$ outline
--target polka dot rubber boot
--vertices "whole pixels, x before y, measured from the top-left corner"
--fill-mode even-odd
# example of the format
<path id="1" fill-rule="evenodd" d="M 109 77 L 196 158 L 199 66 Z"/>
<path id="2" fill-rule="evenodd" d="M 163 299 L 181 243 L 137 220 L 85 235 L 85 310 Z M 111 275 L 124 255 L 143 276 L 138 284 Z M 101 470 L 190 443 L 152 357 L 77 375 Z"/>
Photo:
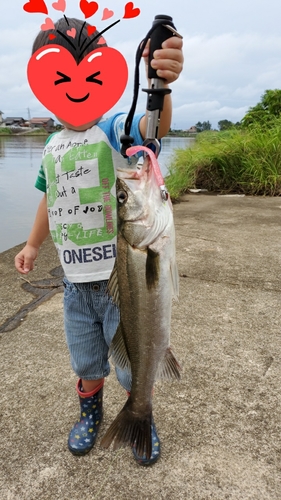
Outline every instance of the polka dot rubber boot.
<path id="1" fill-rule="evenodd" d="M 79 397 L 81 410 L 80 420 L 75 424 L 69 435 L 68 443 L 68 447 L 71 453 L 75 455 L 85 455 L 91 450 L 95 443 L 102 418 L 103 413 L 102 410 L 102 405 L 103 385 L 104 381 L 93 391 L 88 393 L 82 392 L 82 386 L 81 379 L 79 379 L 76 388 Z"/>
<path id="2" fill-rule="evenodd" d="M 153 464 L 159 459 L 160 455 L 160 442 L 155 425 L 154 421 L 152 418 L 151 430 L 152 448 L 152 452 L 150 458 L 147 459 L 146 456 L 142 457 L 141 457 L 137 455 L 135 447 L 133 445 L 132 449 L 134 457 L 138 464 L 144 466 L 149 466 Z"/>

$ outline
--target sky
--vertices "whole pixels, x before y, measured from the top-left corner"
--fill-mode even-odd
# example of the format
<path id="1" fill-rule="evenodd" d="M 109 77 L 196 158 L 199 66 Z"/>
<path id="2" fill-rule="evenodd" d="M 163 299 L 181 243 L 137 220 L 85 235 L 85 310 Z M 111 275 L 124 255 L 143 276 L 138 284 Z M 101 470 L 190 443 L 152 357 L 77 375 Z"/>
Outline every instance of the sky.
<path id="1" fill-rule="evenodd" d="M 140 8 L 142 14 L 134 19 L 122 19 L 126 0 L 99 0 L 99 11 L 87 21 L 101 30 L 116 20 L 121 19 L 120 23 L 106 33 L 107 44 L 121 51 L 126 60 L 129 68 L 129 78 L 126 90 L 121 99 L 109 114 L 119 111 L 128 112 L 132 101 L 135 51 L 151 26 L 155 15 L 164 14 L 172 16 L 176 28 L 183 37 L 184 45 L 184 68 L 178 80 L 171 85 L 173 105 L 172 129 L 187 129 L 199 121 L 210 121 L 212 128 L 218 128 L 218 121 L 226 119 L 235 123 L 241 120 L 249 108 L 259 102 L 262 94 L 268 89 L 281 88 L 281 2 L 274 0 L 136 0 L 133 5 Z M 26 75 L 26 69 L 31 53 L 32 44 L 47 16 L 43 14 L 31 14 L 24 11 L 23 6 L 28 0 L 0 0 L 0 109 L 4 114 L 4 118 L 11 116 L 34 117 L 53 116 L 36 98 L 29 87 Z M 66 16 L 85 19 L 79 8 L 79 0 L 67 0 Z M 55 23 L 62 14 L 52 8 L 53 0 L 45 0 L 49 11 L 48 15 Z M 146 95 L 140 91 L 137 111 L 142 112 L 146 106 Z M 106 21 L 101 21 L 101 13 L 104 8 L 114 10 L 114 16 Z M 146 79 L 142 66 L 141 75 L 141 88 L 147 87 Z"/>

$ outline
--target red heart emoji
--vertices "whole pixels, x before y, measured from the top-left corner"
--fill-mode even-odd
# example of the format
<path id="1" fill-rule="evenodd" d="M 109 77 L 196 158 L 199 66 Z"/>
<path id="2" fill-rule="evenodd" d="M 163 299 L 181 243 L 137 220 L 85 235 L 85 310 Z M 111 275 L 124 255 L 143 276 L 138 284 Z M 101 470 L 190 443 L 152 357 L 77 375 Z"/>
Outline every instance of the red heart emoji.
<path id="1" fill-rule="evenodd" d="M 53 22 L 50 18 L 46 18 L 45 21 L 45 23 L 41 25 L 41 30 L 44 31 L 55 29 L 54 23 Z"/>
<path id="2" fill-rule="evenodd" d="M 31 13 L 41 13 L 48 14 L 48 9 L 44 1 L 45 0 L 29 0 L 29 2 L 24 5 L 23 8 L 26 12 Z"/>
<path id="3" fill-rule="evenodd" d="M 67 30 L 67 32 L 66 32 L 68 36 L 72 37 L 74 39 L 76 35 L 76 33 L 77 33 L 75 28 L 70 29 L 72 30 Z"/>
<path id="4" fill-rule="evenodd" d="M 64 121 L 75 126 L 84 125 L 103 115 L 113 107 L 121 97 L 126 87 L 128 78 L 128 69 L 125 59 L 119 51 L 110 47 L 101 47 L 86 55 L 78 65 L 73 57 L 67 49 L 55 44 L 49 44 L 37 50 L 30 58 L 27 69 L 28 80 L 32 91 L 40 102 L 51 112 Z"/>
<path id="5" fill-rule="evenodd" d="M 86 18 L 88 18 L 94 15 L 97 11 L 99 7 L 97 2 L 89 2 L 86 0 L 80 0 L 80 8 Z"/>
<path id="6" fill-rule="evenodd" d="M 88 36 L 91 36 L 96 30 L 96 26 L 93 26 L 89 25 L 88 24 L 87 29 Z"/>
<path id="7" fill-rule="evenodd" d="M 125 6 L 125 12 L 123 18 L 123 19 L 128 18 L 126 19 L 137 17 L 140 13 L 140 9 L 138 8 L 134 8 L 134 6 L 133 2 L 128 2 Z"/>
<path id="8" fill-rule="evenodd" d="M 113 11 L 106 8 L 105 8 L 103 12 L 102 20 L 106 20 L 113 16 L 114 14 L 114 12 Z"/>
<path id="9" fill-rule="evenodd" d="M 57 10 L 60 11 L 64 12 L 66 8 L 66 0 L 58 0 L 58 1 L 52 4 L 52 7 Z"/>
<path id="10" fill-rule="evenodd" d="M 103 45 L 107 43 L 105 39 L 104 40 L 103 36 L 101 36 L 98 41 L 97 44 L 98 45 Z"/>

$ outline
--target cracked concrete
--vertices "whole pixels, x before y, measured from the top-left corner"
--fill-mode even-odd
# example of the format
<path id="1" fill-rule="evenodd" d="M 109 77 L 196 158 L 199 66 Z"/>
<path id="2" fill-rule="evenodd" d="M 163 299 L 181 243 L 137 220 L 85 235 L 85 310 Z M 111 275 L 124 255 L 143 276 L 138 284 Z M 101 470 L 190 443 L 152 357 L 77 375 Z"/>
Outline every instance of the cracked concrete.
<path id="1" fill-rule="evenodd" d="M 57 293 L 30 311 L 15 329 L 1 333 L 1 398 L 0 421 L 1 442 L 0 471 L 0 498 L 4 500 L 95 500 L 150 500 L 155 499 L 180 500 L 281 500 L 281 425 L 280 420 L 281 344 L 280 291 L 281 240 L 280 236 L 281 202 L 280 198 L 228 197 L 209 195 L 186 195 L 174 208 L 177 239 L 177 255 L 180 277 L 180 301 L 173 304 L 172 345 L 183 367 L 182 380 L 178 383 L 156 383 L 154 399 L 154 415 L 162 445 L 162 454 L 159 462 L 150 468 L 141 468 L 134 461 L 128 448 L 115 452 L 101 449 L 99 442 L 87 457 L 72 457 L 67 448 L 67 435 L 78 414 L 78 403 L 74 388 L 76 380 L 70 368 L 62 324 L 62 293 Z M 21 246 L 0 254 L 1 296 L 0 327 L 35 299 L 13 268 L 13 258 Z M 100 433 L 101 437 L 124 403 L 126 396 L 118 384 L 113 370 L 105 384 L 105 414 Z M 48 239 L 42 249 L 35 270 L 27 279 L 43 284 L 51 278 L 50 271 L 59 265 L 52 242 Z"/>

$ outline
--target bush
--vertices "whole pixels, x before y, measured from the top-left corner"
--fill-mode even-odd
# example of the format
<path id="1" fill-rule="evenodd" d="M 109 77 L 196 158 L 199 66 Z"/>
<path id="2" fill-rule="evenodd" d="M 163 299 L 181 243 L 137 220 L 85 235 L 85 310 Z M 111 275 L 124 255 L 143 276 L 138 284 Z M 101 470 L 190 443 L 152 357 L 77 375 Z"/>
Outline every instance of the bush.
<path id="1" fill-rule="evenodd" d="M 231 130 L 223 132 L 209 132 L 198 134 L 194 147 L 183 150 L 176 150 L 169 169 L 169 176 L 165 179 L 172 198 L 176 198 L 191 188 L 203 188 L 209 191 L 230 192 L 258 195 L 267 195 L 276 196 L 281 194 L 281 119 L 275 125 L 265 130 L 258 126 L 245 130 Z"/>
<path id="2" fill-rule="evenodd" d="M 0 135 L 11 135 L 12 133 L 11 129 L 6 127 L 0 127 Z"/>

